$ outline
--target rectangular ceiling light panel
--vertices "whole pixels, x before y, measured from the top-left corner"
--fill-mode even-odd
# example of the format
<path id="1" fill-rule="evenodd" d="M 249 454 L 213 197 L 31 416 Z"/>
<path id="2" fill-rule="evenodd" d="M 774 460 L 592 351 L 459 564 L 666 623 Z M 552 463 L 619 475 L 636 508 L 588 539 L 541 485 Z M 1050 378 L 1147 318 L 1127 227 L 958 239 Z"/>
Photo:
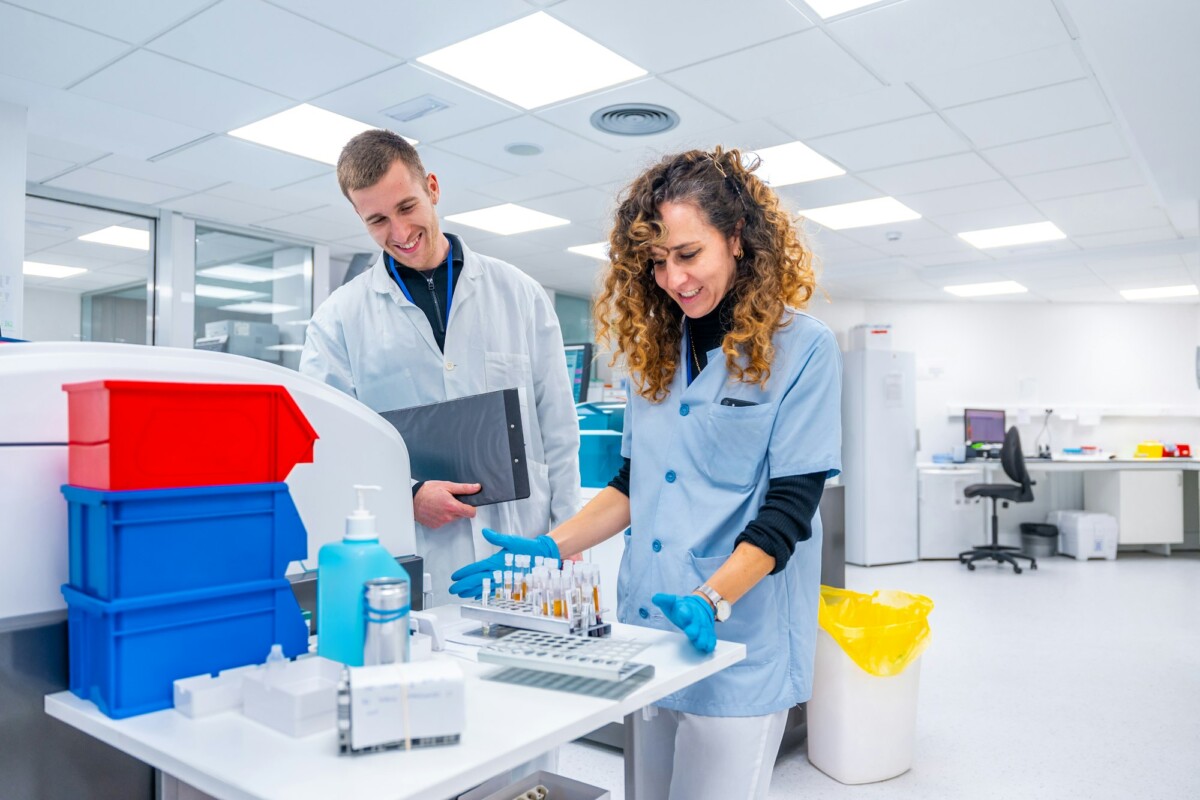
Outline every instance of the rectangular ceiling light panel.
<path id="1" fill-rule="evenodd" d="M 609 261 L 609 243 L 605 241 L 569 247 L 567 248 L 568 252 L 574 253 L 602 261 Z"/>
<path id="2" fill-rule="evenodd" d="M 199 297 L 222 300 L 243 300 L 262 295 L 258 292 L 202 283 L 197 283 L 195 287 L 195 295 Z"/>
<path id="3" fill-rule="evenodd" d="M 448 215 L 446 220 L 502 235 L 509 235 L 538 230 L 570 224 L 569 220 L 517 205 L 509 203 L 463 213 Z"/>
<path id="4" fill-rule="evenodd" d="M 796 142 L 760 149 L 754 152 L 762 162 L 755 174 L 764 181 L 774 187 L 778 187 L 843 175 L 846 171 L 800 142 Z"/>
<path id="5" fill-rule="evenodd" d="M 148 230 L 144 230 L 120 226 L 111 226 L 94 232 L 82 235 L 78 238 L 82 241 L 145 251 L 150 251 L 150 235 Z"/>
<path id="6" fill-rule="evenodd" d="M 420 63 L 528 110 L 588 93 L 647 75 L 646 71 L 544 12 L 539 12 L 417 58 Z"/>
<path id="7" fill-rule="evenodd" d="M 804 0 L 822 19 L 826 19 L 855 10 L 880 3 L 883 0 Z"/>
<path id="8" fill-rule="evenodd" d="M 335 165 L 343 147 L 354 136 L 374 126 L 307 104 L 302 104 L 229 132 L 231 136 L 330 165 Z M 417 144 L 416 140 L 404 137 L 411 144 Z"/>
<path id="9" fill-rule="evenodd" d="M 1200 292 L 1195 284 L 1184 285 L 1152 288 L 1121 290 L 1122 296 L 1127 300 L 1142 300 L 1175 298 L 1197 296 Z"/>
<path id="10" fill-rule="evenodd" d="M 980 249 L 1028 244 L 1065 239 L 1066 235 L 1053 222 L 1043 222 L 972 231 L 957 234 L 959 238 Z"/>
<path id="11" fill-rule="evenodd" d="M 875 199 L 823 207 L 799 212 L 805 217 L 827 228 L 834 230 L 848 229 L 920 219 L 921 215 L 891 197 Z"/>
<path id="12" fill-rule="evenodd" d="M 959 285 L 943 287 L 945 291 L 960 297 L 977 297 L 1024 293 L 1028 291 L 1026 287 L 1014 281 L 993 282 Z"/>
<path id="13" fill-rule="evenodd" d="M 296 306 L 267 302 L 251 301 L 247 302 L 220 306 L 219 310 L 232 311 L 251 314 L 262 314 L 264 315 L 285 313 L 298 310 Z"/>
<path id="14" fill-rule="evenodd" d="M 245 264 L 235 263 L 197 270 L 197 275 L 214 279 L 242 283 L 256 283 L 269 282 L 296 275 L 301 274 L 302 268 L 275 269 Z"/>
<path id="15" fill-rule="evenodd" d="M 39 262 L 23 261 L 23 275 L 60 279 L 88 272 L 88 269 L 50 264 Z"/>

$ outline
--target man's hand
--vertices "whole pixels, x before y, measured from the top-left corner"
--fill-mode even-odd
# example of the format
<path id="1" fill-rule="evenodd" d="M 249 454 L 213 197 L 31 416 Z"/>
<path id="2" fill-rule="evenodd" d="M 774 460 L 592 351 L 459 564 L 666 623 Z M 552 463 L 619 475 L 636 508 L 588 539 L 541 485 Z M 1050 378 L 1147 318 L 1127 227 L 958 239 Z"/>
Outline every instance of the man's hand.
<path id="1" fill-rule="evenodd" d="M 428 480 L 420 487 L 413 499 L 415 521 L 424 526 L 435 529 L 460 518 L 474 518 L 477 509 L 458 500 L 456 496 L 475 494 L 481 490 L 480 483 L 466 484 L 444 481 Z"/>

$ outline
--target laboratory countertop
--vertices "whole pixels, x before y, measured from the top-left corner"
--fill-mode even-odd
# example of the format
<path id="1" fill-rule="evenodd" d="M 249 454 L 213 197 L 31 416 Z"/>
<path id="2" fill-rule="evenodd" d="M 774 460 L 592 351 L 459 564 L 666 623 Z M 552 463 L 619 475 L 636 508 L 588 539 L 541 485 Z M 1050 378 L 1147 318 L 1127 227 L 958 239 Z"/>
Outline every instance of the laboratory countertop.
<path id="1" fill-rule="evenodd" d="M 1114 459 L 1090 457 L 1045 459 L 1033 457 L 1025 457 L 1025 465 L 1028 471 L 1035 472 L 1062 471 L 1066 472 L 1085 471 L 1127 470 L 1132 471 L 1200 471 L 1200 460 L 1193 458 L 1168 458 L 1148 459 L 1120 458 Z M 998 470 L 1002 469 L 1000 459 L 977 459 L 959 463 L 918 462 L 917 469 L 943 469 L 952 470 L 979 469 Z"/>
<path id="2" fill-rule="evenodd" d="M 614 623 L 613 637 L 651 642 L 634 660 L 655 665 L 655 677 L 622 700 L 612 700 L 483 680 L 501 668 L 440 653 L 435 658 L 454 658 L 464 670 L 467 722 L 458 745 L 339 757 L 335 730 L 294 739 L 232 711 L 194 720 L 171 709 L 121 720 L 109 719 L 92 704 L 64 691 L 45 697 L 46 713 L 221 800 L 283 798 L 298 800 L 355 797 L 388 800 L 452 797 L 503 771 L 614 721 L 745 658 L 745 645 L 720 641 L 714 654 L 700 655 L 680 634 Z"/>

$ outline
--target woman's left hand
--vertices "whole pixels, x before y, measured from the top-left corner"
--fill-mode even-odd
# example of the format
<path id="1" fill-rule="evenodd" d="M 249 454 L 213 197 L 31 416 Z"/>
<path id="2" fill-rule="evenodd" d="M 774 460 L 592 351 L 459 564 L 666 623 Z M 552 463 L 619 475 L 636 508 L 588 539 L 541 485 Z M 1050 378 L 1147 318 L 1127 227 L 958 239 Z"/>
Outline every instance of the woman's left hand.
<path id="1" fill-rule="evenodd" d="M 715 632 L 715 615 L 711 605 L 705 600 L 694 594 L 683 596 L 661 593 L 652 596 L 652 602 L 661 609 L 669 620 L 684 632 L 693 645 L 702 653 L 710 653 L 714 650 L 717 639 Z"/>

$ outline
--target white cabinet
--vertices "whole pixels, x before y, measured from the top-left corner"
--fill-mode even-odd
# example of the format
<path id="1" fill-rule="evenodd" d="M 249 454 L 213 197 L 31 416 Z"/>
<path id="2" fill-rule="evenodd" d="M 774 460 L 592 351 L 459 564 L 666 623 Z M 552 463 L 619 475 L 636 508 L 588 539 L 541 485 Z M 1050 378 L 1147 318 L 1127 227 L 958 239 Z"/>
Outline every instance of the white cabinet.
<path id="1" fill-rule="evenodd" d="M 1183 542 L 1183 473 L 1179 470 L 1166 471 L 1098 471 L 1086 473 L 1084 484 L 1084 505 L 1087 510 L 1110 514 L 1117 518 L 1120 544 L 1174 544 Z"/>
<path id="2" fill-rule="evenodd" d="M 991 533 L 985 524 L 987 520 L 985 504 L 981 498 L 966 498 L 963 492 L 968 485 L 987 482 L 982 468 L 952 467 L 935 467 L 920 469 L 918 483 L 918 534 L 920 559 L 956 559 L 959 553 L 987 542 Z"/>

